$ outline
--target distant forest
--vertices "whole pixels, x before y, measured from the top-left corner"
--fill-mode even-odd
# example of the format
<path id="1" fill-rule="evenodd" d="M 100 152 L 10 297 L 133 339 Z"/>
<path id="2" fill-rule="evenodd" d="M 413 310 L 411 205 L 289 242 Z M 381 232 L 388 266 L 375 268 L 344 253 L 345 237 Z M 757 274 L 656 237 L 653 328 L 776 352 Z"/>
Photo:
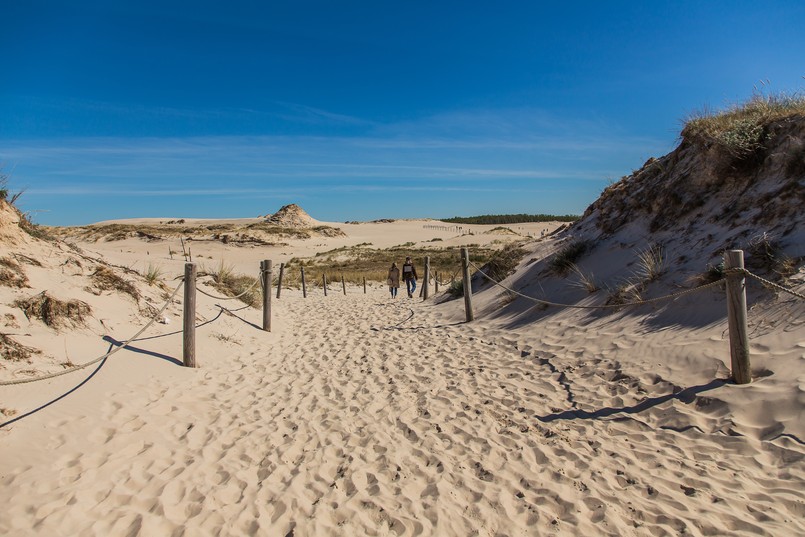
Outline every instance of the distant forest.
<path id="1" fill-rule="evenodd" d="M 508 214 L 506 215 L 484 215 L 469 217 L 456 217 L 441 219 L 443 222 L 462 224 L 511 224 L 535 222 L 547 222 L 552 221 L 569 222 L 573 222 L 579 219 L 579 216 L 575 215 L 520 214 Z"/>

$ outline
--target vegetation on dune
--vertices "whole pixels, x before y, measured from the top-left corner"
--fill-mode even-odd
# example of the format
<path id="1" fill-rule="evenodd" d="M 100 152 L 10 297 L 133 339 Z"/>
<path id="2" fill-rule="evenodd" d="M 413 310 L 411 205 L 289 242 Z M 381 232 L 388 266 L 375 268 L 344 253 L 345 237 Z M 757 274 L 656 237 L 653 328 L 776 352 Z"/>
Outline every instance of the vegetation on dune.
<path id="1" fill-rule="evenodd" d="M 5 334 L 0 333 L 0 356 L 5 360 L 16 362 L 31 362 L 31 356 L 35 354 L 41 354 L 41 350 L 30 347 L 21 344 Z"/>
<path id="2" fill-rule="evenodd" d="M 300 267 L 305 267 L 307 285 L 320 285 L 322 274 L 327 274 L 328 281 L 340 282 L 342 275 L 346 283 L 361 284 L 364 277 L 368 281 L 385 282 L 391 262 L 396 262 L 400 267 L 407 256 L 411 257 L 417 269 L 420 279 L 424 277 L 424 258 L 429 255 L 431 274 L 439 273 L 439 282 L 446 284 L 455 277 L 459 277 L 460 259 L 460 247 L 434 248 L 415 247 L 412 242 L 386 249 L 370 248 L 368 244 L 338 248 L 325 252 L 321 252 L 308 259 L 292 258 L 285 266 L 283 285 L 294 287 L 301 285 Z M 471 261 L 480 266 L 490 261 L 498 250 L 471 244 L 470 253 Z"/>
<path id="3" fill-rule="evenodd" d="M 90 306 L 84 302 L 77 300 L 62 301 L 50 296 L 46 291 L 25 299 L 18 300 L 13 304 L 23 311 L 28 319 L 37 319 L 42 321 L 45 325 L 56 328 L 67 326 L 77 327 L 85 324 L 86 318 L 90 316 L 92 311 Z"/>
<path id="4" fill-rule="evenodd" d="M 505 214 L 503 215 L 484 215 L 468 217 L 456 217 L 441 219 L 443 222 L 459 224 L 482 224 L 487 225 L 510 224 L 560 221 L 561 222 L 573 222 L 579 219 L 579 215 L 560 215 L 538 214 Z"/>
<path id="5" fill-rule="evenodd" d="M 257 278 L 241 274 L 235 274 L 234 267 L 228 265 L 221 261 L 217 270 L 208 274 L 212 277 L 214 286 L 218 290 L 229 296 L 233 297 L 237 296 L 242 302 L 250 306 L 256 306 L 262 302 L 262 287 L 258 283 Z"/>
<path id="6" fill-rule="evenodd" d="M 0 286 L 3 286 L 15 288 L 21 288 L 28 287 L 28 279 L 22 267 L 14 259 L 8 258 L 0 258 Z"/>
<path id="7" fill-rule="evenodd" d="M 564 275 L 571 271 L 579 259 L 587 252 L 591 249 L 592 245 L 589 241 L 575 240 L 568 243 L 555 253 L 548 265 L 551 271 L 559 275 Z"/>
<path id="8" fill-rule="evenodd" d="M 483 272 L 495 281 L 500 282 L 514 272 L 526 252 L 519 244 L 514 243 L 506 246 L 492 255 L 492 257 L 483 268 Z"/>
<path id="9" fill-rule="evenodd" d="M 751 155 L 762 147 L 769 134 L 767 127 L 770 123 L 794 116 L 805 116 L 805 95 L 801 93 L 786 94 L 786 93 L 771 94 L 755 91 L 752 97 L 744 103 L 733 105 L 723 111 L 715 112 L 706 109 L 695 113 L 686 120 L 681 135 L 683 140 L 694 142 L 709 142 L 721 147 L 734 157 L 746 157 Z"/>
<path id="10" fill-rule="evenodd" d="M 115 291 L 130 295 L 135 301 L 139 301 L 140 294 L 135 285 L 119 276 L 112 270 L 105 266 L 99 265 L 95 271 L 91 276 L 92 283 L 97 291 Z"/>

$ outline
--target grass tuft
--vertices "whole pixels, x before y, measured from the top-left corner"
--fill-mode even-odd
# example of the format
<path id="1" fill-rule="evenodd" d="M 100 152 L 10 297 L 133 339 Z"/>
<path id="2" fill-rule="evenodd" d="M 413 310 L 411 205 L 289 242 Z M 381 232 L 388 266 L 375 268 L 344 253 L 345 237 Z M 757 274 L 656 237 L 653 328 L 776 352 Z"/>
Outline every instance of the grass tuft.
<path id="1" fill-rule="evenodd" d="M 583 272 L 574 262 L 569 269 L 576 277 L 575 281 L 571 281 L 571 286 L 584 290 L 591 294 L 601 289 L 595 278 L 592 272 Z"/>
<path id="2" fill-rule="evenodd" d="M 651 245 L 646 249 L 638 253 L 638 261 L 637 276 L 641 278 L 643 282 L 649 282 L 654 281 L 660 277 L 665 271 L 667 267 L 663 248 L 658 245 Z"/>
<path id="3" fill-rule="evenodd" d="M 149 286 L 155 285 L 162 279 L 163 275 L 163 270 L 158 265 L 149 264 L 149 265 L 145 272 L 144 277 Z"/>

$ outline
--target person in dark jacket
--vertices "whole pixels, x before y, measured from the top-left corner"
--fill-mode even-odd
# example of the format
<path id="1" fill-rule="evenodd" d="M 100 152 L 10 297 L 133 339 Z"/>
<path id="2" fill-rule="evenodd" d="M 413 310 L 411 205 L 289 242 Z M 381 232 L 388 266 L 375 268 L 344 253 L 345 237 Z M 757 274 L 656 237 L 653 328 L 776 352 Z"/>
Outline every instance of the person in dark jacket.
<path id="1" fill-rule="evenodd" d="M 402 275 L 405 282 L 409 298 L 412 298 L 414 292 L 416 288 L 416 281 L 418 277 L 416 271 L 415 267 L 412 262 L 410 257 L 406 257 L 405 263 L 402 266 Z"/>

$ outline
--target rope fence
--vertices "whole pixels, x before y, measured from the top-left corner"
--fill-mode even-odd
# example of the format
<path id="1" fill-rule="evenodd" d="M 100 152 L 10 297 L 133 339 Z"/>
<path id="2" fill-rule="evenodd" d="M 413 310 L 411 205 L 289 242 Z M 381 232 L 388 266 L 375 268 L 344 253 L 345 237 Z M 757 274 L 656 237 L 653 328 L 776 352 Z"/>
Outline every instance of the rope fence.
<path id="1" fill-rule="evenodd" d="M 733 375 L 738 383 L 750 382 L 746 303 L 746 278 L 751 278 L 768 287 L 804 300 L 805 295 L 794 290 L 761 277 L 745 269 L 743 265 L 743 252 L 739 250 L 725 252 L 725 270 L 720 278 L 706 284 L 657 297 L 620 303 L 589 305 L 560 303 L 527 295 L 495 279 L 469 260 L 468 248 L 461 248 L 461 268 L 466 317 L 467 323 L 474 320 L 470 271 L 471 267 L 484 278 L 507 292 L 536 303 L 554 307 L 590 310 L 615 309 L 640 306 L 668 301 L 726 284 L 729 328 Z M 272 261 L 265 260 L 260 263 L 259 276 L 248 288 L 233 296 L 219 296 L 196 287 L 196 278 L 215 275 L 197 272 L 195 263 L 189 262 L 185 264 L 185 275 L 177 278 L 181 280 L 164 304 L 138 332 L 125 341 L 94 360 L 53 373 L 30 378 L 0 381 L 0 386 L 5 386 L 35 382 L 54 378 L 84 369 L 105 359 L 127 346 L 149 328 L 163 313 L 184 286 L 183 321 L 183 366 L 196 368 L 195 353 L 195 301 L 196 291 L 212 299 L 221 301 L 238 300 L 255 290 L 259 285 L 262 291 L 263 313 L 263 330 L 271 332 Z M 431 273 L 429 259 L 425 257 L 425 276 L 420 292 L 424 301 L 428 299 L 429 283 L 433 280 L 438 291 L 439 274 Z M 302 295 L 307 297 L 304 267 L 301 267 Z M 281 264 L 277 295 L 279 299 L 285 265 Z M 323 274 L 322 284 L 326 297 L 327 279 Z M 342 275 L 341 280 L 343 292 L 346 296 L 346 286 Z M 366 281 L 364 277 L 363 283 L 366 294 Z"/>
<path id="2" fill-rule="evenodd" d="M 60 371 L 32 378 L 18 379 L 7 381 L 0 381 L 0 386 L 15 385 L 40 381 L 54 378 L 81 370 L 108 358 L 120 350 L 127 347 L 131 342 L 135 340 L 153 324 L 162 314 L 182 287 L 184 282 L 180 282 L 158 312 L 152 316 L 151 320 L 145 325 L 135 334 L 103 355 L 97 358 L 82 364 Z"/>
<path id="3" fill-rule="evenodd" d="M 463 289 L 465 302 L 466 322 L 473 321 L 471 278 L 469 272 L 470 267 L 475 268 L 476 272 L 494 284 L 515 295 L 537 303 L 564 308 L 594 310 L 633 307 L 666 301 L 672 301 L 684 296 L 708 289 L 725 283 L 727 298 L 727 314 L 730 349 L 732 378 L 738 384 L 751 383 L 751 373 L 749 361 L 749 349 L 746 292 L 746 277 L 754 279 L 766 286 L 805 300 L 805 295 L 761 277 L 744 268 L 743 250 L 733 250 L 725 252 L 723 275 L 715 281 L 686 290 L 649 299 L 621 303 L 592 305 L 566 304 L 550 301 L 526 295 L 496 280 L 470 261 L 467 249 L 462 247 Z"/>
<path id="4" fill-rule="evenodd" d="M 553 302 L 529 296 L 524 294 L 504 285 L 500 282 L 495 280 L 484 272 L 479 267 L 470 261 L 470 266 L 474 267 L 477 272 L 494 284 L 512 293 L 537 303 L 553 306 L 568 308 L 585 309 L 609 309 L 643 305 L 668 300 L 673 300 L 677 298 L 713 287 L 724 282 L 725 278 L 723 277 L 707 284 L 675 293 L 649 299 L 623 303 L 612 304 L 590 305 L 566 304 Z"/>

